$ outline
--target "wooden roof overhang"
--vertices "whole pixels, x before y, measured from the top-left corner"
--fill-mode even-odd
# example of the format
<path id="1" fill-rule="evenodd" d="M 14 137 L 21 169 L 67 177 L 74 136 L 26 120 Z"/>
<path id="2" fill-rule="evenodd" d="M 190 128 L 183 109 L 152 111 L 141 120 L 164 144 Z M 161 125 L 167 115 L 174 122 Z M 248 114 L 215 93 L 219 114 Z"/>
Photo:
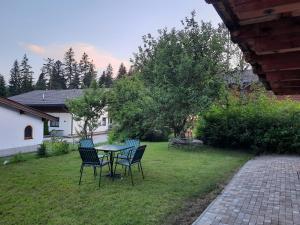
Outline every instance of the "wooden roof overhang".
<path id="1" fill-rule="evenodd" d="M 268 90 L 272 90 L 277 95 L 300 95 L 300 0 L 206 0 L 206 2 L 212 4 L 230 31 L 232 40 L 239 45 L 245 55 L 246 61 L 252 65 L 254 71 L 265 85 Z"/>
<path id="2" fill-rule="evenodd" d="M 58 121 L 58 118 L 50 115 L 38 110 L 32 108 L 19 103 L 9 99 L 0 97 L 0 105 L 4 105 L 6 106 L 17 110 L 22 114 L 26 113 L 34 116 L 42 118 L 43 120 Z"/>

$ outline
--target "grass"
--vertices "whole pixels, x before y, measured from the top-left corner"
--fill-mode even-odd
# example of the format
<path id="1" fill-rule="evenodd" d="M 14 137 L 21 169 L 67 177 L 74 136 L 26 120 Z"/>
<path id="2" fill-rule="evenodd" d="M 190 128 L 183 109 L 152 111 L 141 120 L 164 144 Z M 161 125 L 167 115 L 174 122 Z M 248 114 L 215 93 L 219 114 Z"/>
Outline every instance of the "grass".
<path id="1" fill-rule="evenodd" d="M 142 180 L 141 176 L 135 168 L 134 175 L 135 186 L 131 186 L 129 177 L 113 182 L 107 178 L 102 179 L 102 185 L 99 190 L 91 168 L 85 169 L 81 186 L 78 185 L 79 169 L 81 161 L 78 152 L 72 152 L 66 155 L 56 156 L 47 158 L 33 159 L 15 164 L 0 166 L 0 224 L 92 224 L 115 225 L 133 225 L 137 224 L 150 225 L 162 224 L 168 215 L 178 212 L 187 199 L 204 195 L 216 188 L 217 184 L 226 180 L 242 165 L 252 156 L 248 154 L 234 151 L 227 151 L 204 147 L 196 151 L 189 151 L 177 149 L 167 150 L 167 143 L 148 143 L 148 147 L 145 153 L 143 166 L 146 179 Z"/>

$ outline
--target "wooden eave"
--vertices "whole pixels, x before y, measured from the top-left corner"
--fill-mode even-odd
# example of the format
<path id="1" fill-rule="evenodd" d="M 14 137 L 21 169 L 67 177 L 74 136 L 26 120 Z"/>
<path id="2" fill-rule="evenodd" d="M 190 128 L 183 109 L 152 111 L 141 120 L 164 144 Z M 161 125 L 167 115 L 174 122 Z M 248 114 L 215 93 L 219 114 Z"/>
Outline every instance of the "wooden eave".
<path id="1" fill-rule="evenodd" d="M 212 4 L 230 31 L 233 42 L 237 43 L 245 55 L 246 60 L 251 64 L 255 72 L 260 78 L 268 90 L 272 90 L 277 95 L 300 95 L 300 0 L 206 0 L 206 2 Z"/>
<path id="2" fill-rule="evenodd" d="M 21 115 L 22 114 L 29 114 L 38 117 L 42 118 L 43 120 L 58 121 L 58 118 L 50 115 L 38 110 L 32 108 L 19 103 L 9 99 L 0 97 L 0 104 L 3 105 L 7 106 L 7 107 L 15 109 L 19 111 Z"/>

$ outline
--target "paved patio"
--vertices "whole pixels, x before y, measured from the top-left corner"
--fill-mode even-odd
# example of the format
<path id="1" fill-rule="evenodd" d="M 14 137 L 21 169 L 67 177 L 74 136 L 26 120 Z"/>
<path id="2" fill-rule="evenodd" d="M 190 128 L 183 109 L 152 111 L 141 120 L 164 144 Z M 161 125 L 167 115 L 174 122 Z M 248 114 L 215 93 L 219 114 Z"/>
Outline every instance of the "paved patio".
<path id="1" fill-rule="evenodd" d="M 202 214 L 193 224 L 194 225 L 274 225 L 300 225 L 300 180 L 298 180 L 297 171 L 300 171 L 300 157 L 286 156 L 264 156 L 251 160 L 244 165 L 227 186 L 223 192 Z"/>

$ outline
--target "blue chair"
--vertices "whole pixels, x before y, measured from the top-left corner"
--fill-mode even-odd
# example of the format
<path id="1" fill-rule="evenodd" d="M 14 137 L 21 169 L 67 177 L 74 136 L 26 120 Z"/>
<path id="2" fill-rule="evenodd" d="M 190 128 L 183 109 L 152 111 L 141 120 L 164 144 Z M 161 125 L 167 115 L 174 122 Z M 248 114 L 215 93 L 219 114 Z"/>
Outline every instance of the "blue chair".
<path id="1" fill-rule="evenodd" d="M 129 171 L 131 178 L 132 185 L 134 185 L 133 180 L 132 171 L 131 167 L 134 165 L 138 165 L 138 166 L 140 169 L 143 179 L 144 179 L 144 175 L 142 166 L 141 162 L 144 152 L 146 148 L 146 145 L 142 145 L 144 146 L 139 146 L 134 152 L 134 153 L 131 158 L 123 159 L 119 159 L 118 156 L 115 164 L 114 173 L 116 173 L 117 164 L 118 165 L 126 166 L 125 167 L 125 174 L 128 167 Z M 131 151 L 133 151 L 132 149 Z"/>
<path id="2" fill-rule="evenodd" d="M 80 170 L 80 174 L 79 185 L 81 184 L 82 175 L 84 167 L 90 166 L 94 168 L 94 176 L 96 176 L 96 168 L 98 167 L 100 168 L 99 183 L 99 188 L 100 186 L 102 171 L 102 167 L 106 166 L 106 165 L 110 166 L 109 161 L 103 160 L 103 158 L 100 158 L 98 157 L 96 149 L 92 148 L 84 148 L 80 147 L 79 150 L 80 155 L 82 160 L 82 162 Z"/>
<path id="3" fill-rule="evenodd" d="M 136 150 L 140 145 L 140 140 L 136 139 L 129 139 L 125 140 L 125 141 L 124 145 L 128 147 L 128 148 L 120 152 L 117 156 L 119 159 L 123 159 L 132 158 L 132 157 L 134 154 Z"/>
<path id="4" fill-rule="evenodd" d="M 79 147 L 82 148 L 94 148 L 93 138 L 92 140 L 92 138 L 87 138 L 85 139 L 81 139 L 79 142 Z M 102 158 L 106 157 L 108 161 L 108 155 L 106 154 L 98 154 L 99 159 L 100 158 Z"/>

